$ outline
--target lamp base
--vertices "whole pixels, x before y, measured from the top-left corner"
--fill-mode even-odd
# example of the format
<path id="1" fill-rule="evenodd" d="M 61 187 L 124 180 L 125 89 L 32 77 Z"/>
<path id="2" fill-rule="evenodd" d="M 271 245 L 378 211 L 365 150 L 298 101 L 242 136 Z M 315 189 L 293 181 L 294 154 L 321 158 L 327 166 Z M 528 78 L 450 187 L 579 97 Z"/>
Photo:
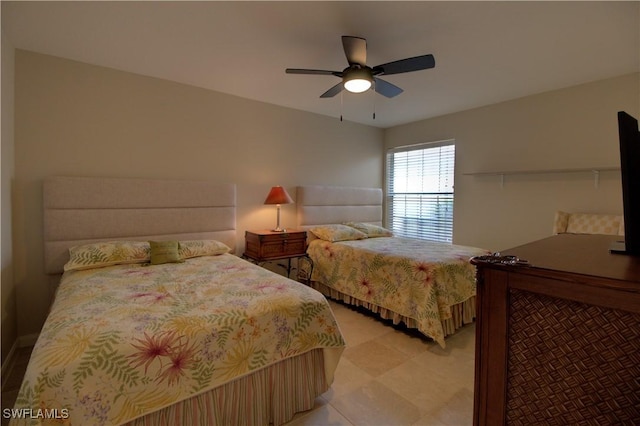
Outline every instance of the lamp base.
<path id="1" fill-rule="evenodd" d="M 284 232 L 287 230 L 285 229 L 280 227 L 280 204 L 277 204 L 277 217 L 276 228 L 275 228 L 270 231 L 275 232 Z"/>

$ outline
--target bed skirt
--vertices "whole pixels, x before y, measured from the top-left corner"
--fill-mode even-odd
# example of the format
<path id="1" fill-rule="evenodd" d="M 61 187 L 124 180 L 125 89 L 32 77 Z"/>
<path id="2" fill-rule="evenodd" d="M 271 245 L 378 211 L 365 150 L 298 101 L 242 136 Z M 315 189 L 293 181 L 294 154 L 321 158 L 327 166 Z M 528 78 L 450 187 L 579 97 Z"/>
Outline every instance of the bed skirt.
<path id="1" fill-rule="evenodd" d="M 409 328 L 414 329 L 418 329 L 417 322 L 412 318 L 404 316 L 385 308 L 358 299 L 316 281 L 312 281 L 310 286 L 331 299 L 338 300 L 351 305 L 363 307 L 368 310 L 379 315 L 382 319 L 391 320 L 395 326 L 402 322 Z M 445 337 L 453 334 L 464 325 L 474 321 L 476 314 L 476 296 L 472 297 L 461 303 L 451 306 L 451 318 L 446 319 L 441 321 Z"/>
<path id="2" fill-rule="evenodd" d="M 316 397 L 327 391 L 329 387 L 325 374 L 323 349 L 315 349 L 304 354 L 289 358 L 209 391 L 129 422 L 126 426 L 150 426 L 199 425 L 203 426 L 222 425 L 279 425 L 291 420 L 295 413 L 313 408 Z"/>

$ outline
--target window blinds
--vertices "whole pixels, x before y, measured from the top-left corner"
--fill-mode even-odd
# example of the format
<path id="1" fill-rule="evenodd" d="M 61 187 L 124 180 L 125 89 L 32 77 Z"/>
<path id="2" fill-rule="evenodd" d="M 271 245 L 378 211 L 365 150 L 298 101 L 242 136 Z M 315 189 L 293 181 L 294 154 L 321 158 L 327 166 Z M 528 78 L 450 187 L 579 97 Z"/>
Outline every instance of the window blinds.
<path id="1" fill-rule="evenodd" d="M 451 243 L 453 231 L 454 176 L 455 146 L 453 140 L 432 144 L 424 144 L 390 150 L 387 155 L 387 211 L 388 225 L 396 235 Z"/>

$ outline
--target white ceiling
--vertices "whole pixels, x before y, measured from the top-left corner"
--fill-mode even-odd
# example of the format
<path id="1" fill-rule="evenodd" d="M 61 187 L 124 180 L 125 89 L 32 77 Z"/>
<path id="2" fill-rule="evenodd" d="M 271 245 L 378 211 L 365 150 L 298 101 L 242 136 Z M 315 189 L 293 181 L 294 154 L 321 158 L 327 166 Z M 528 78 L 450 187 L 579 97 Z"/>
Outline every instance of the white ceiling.
<path id="1" fill-rule="evenodd" d="M 428 2 L 364 1 L 346 2 L 181 2 L 2 2 L 2 31 L 15 47 L 183 83 L 282 106 L 337 117 L 383 128 L 614 76 L 640 71 L 640 2 L 546 2 Z M 367 38 L 369 66 L 428 53 L 435 55 L 436 68 L 383 78 L 406 91 L 392 100 L 370 92 L 320 100 L 319 95 L 340 81 L 332 76 L 284 74 L 285 67 L 340 70 L 348 66 L 341 45 L 341 34 Z M 376 119 L 371 119 L 375 107 Z"/>

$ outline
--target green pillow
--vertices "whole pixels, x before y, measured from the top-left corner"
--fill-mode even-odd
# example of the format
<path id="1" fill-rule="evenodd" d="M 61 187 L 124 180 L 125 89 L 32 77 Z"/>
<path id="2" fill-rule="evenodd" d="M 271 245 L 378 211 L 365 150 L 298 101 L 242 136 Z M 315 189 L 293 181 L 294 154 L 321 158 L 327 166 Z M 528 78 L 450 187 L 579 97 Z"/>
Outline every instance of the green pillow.
<path id="1" fill-rule="evenodd" d="M 154 265 L 169 263 L 174 263 L 183 262 L 178 252 L 179 246 L 178 241 L 149 241 L 150 247 L 150 263 Z"/>

